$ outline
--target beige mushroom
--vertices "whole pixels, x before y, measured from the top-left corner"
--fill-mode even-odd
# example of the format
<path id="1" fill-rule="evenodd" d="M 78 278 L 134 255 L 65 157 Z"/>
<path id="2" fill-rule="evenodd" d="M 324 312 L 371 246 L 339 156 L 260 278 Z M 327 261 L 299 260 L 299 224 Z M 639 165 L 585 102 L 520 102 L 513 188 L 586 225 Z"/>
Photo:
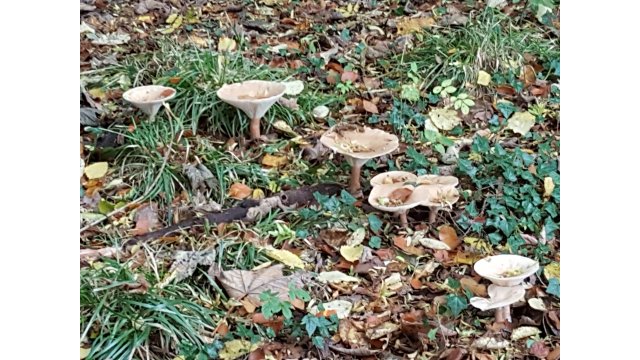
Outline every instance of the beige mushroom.
<path id="1" fill-rule="evenodd" d="M 474 297 L 470 299 L 470 304 L 475 307 L 483 311 L 495 309 L 495 320 L 500 323 L 511 322 L 510 306 L 524 298 L 525 292 L 525 288 L 521 285 L 504 287 L 493 284 L 488 286 L 488 292 L 489 298 Z"/>
<path id="2" fill-rule="evenodd" d="M 171 99 L 176 95 L 176 90 L 172 88 L 158 85 L 148 85 L 146 86 L 141 86 L 130 89 L 123 94 L 123 98 L 128 102 L 132 104 L 149 116 L 149 120 L 153 121 L 158 111 L 162 104 Z"/>
<path id="3" fill-rule="evenodd" d="M 252 140 L 256 140 L 260 138 L 260 120 L 275 102 L 277 102 L 284 94 L 287 88 L 284 84 L 277 82 L 257 80 L 244 81 L 246 82 L 223 85 L 217 92 L 217 96 L 223 101 L 243 111 L 250 119 L 250 136 Z"/>
<path id="4" fill-rule="evenodd" d="M 373 177 L 370 181 L 371 186 L 383 185 L 399 183 L 414 182 L 419 178 L 416 175 L 409 172 L 403 171 L 390 171 L 381 173 Z"/>
<path id="5" fill-rule="evenodd" d="M 436 221 L 438 212 L 440 210 L 450 210 L 453 204 L 458 201 L 460 196 L 458 190 L 451 186 L 434 185 L 436 186 L 418 186 L 418 189 L 423 189 L 428 192 L 428 195 L 421 205 L 429 207 L 430 211 L 428 220 L 431 225 Z"/>
<path id="6" fill-rule="evenodd" d="M 352 167 L 349 187 L 349 191 L 353 194 L 358 194 L 360 191 L 360 178 L 361 168 L 364 163 L 370 159 L 382 156 L 396 150 L 399 145 L 398 137 L 381 130 L 347 124 L 341 124 L 333 127 L 328 131 L 323 134 L 320 140 L 323 145 L 343 155 Z"/>
<path id="7" fill-rule="evenodd" d="M 459 181 L 457 177 L 451 176 L 446 176 L 434 175 L 428 174 L 430 175 L 426 175 L 418 176 L 416 182 L 420 185 L 430 185 L 447 186 L 454 187 L 458 185 Z"/>
<path id="8" fill-rule="evenodd" d="M 415 207 L 421 205 L 428 193 L 423 190 L 410 185 L 405 185 L 401 183 L 395 183 L 397 184 L 377 185 L 372 188 L 368 198 L 368 201 L 370 205 L 379 210 L 396 214 L 399 218 L 403 227 L 407 227 L 408 225 L 407 214 L 410 209 Z M 411 192 L 404 201 L 398 200 L 394 205 L 394 200 L 391 199 L 393 193 L 405 189 Z"/>

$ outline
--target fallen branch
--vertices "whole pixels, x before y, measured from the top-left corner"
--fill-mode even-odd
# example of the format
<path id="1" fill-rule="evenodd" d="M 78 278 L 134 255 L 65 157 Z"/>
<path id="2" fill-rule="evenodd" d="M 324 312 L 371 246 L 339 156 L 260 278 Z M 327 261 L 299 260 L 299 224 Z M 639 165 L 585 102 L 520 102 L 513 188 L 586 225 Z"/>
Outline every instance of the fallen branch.
<path id="1" fill-rule="evenodd" d="M 226 210 L 221 213 L 210 213 L 202 217 L 192 218 L 183 221 L 177 224 L 142 235 L 131 238 L 124 242 L 123 246 L 128 246 L 158 238 L 198 225 L 203 225 L 206 221 L 210 224 L 228 223 L 236 221 L 252 222 L 267 214 L 272 210 L 276 208 L 283 209 L 290 206 L 298 206 L 305 205 L 315 200 L 313 194 L 317 192 L 324 195 L 333 195 L 337 194 L 344 188 L 338 184 L 317 184 L 319 185 L 307 186 L 298 189 L 285 191 L 268 198 L 263 199 L 259 201 L 255 200 L 246 200 L 238 206 Z"/>

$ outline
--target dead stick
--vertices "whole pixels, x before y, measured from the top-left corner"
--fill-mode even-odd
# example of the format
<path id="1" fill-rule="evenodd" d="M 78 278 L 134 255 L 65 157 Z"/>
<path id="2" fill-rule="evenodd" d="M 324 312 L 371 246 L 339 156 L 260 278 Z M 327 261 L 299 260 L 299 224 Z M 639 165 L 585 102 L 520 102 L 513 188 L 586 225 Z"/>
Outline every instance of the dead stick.
<path id="1" fill-rule="evenodd" d="M 221 213 L 211 213 L 201 217 L 187 219 L 177 224 L 126 240 L 122 246 L 128 246 L 165 236 L 172 233 L 198 225 L 201 225 L 207 222 L 211 224 L 228 223 L 239 220 L 247 221 L 247 214 L 249 210 L 258 207 L 261 201 L 252 200 L 248 200 L 235 207 L 231 208 Z M 338 184 L 317 184 L 319 185 L 307 186 L 298 189 L 285 191 L 273 196 L 278 197 L 283 206 L 304 205 L 315 200 L 313 194 L 317 192 L 324 195 L 336 195 L 344 188 Z"/>

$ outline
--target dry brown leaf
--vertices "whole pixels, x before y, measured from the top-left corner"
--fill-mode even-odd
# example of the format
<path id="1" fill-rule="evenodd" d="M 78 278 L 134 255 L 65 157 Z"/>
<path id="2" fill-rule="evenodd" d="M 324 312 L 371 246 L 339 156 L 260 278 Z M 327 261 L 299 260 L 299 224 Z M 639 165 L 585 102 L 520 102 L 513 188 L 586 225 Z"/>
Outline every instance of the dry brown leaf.
<path id="1" fill-rule="evenodd" d="M 521 74 L 521 80 L 523 80 L 524 81 L 526 86 L 533 85 L 536 81 L 536 72 L 534 68 L 530 65 L 529 65 L 522 67 Z"/>
<path id="2" fill-rule="evenodd" d="M 496 86 L 496 90 L 499 95 L 503 95 L 512 96 L 516 94 L 516 89 L 509 85 L 498 85 L 500 86 Z"/>
<path id="3" fill-rule="evenodd" d="M 326 79 L 327 83 L 331 85 L 335 85 L 339 81 L 341 77 L 339 73 L 333 70 L 329 70 L 327 73 L 327 75 Z"/>
<path id="4" fill-rule="evenodd" d="M 262 160 L 262 164 L 266 166 L 273 167 L 280 167 L 287 164 L 288 160 L 286 156 L 278 156 L 267 154 L 266 153 Z"/>
<path id="5" fill-rule="evenodd" d="M 413 192 L 413 190 L 405 188 L 400 188 L 395 190 L 389 194 L 388 199 L 392 201 L 396 201 L 396 200 L 402 203 L 403 203 L 410 197 Z"/>
<path id="6" fill-rule="evenodd" d="M 560 347 L 559 345 L 555 348 L 554 348 L 547 357 L 547 360 L 558 360 L 560 357 Z"/>
<path id="7" fill-rule="evenodd" d="M 241 200 L 251 195 L 253 193 L 252 192 L 251 188 L 244 184 L 240 183 L 234 183 L 229 189 L 228 193 L 229 197 L 239 200 Z"/>
<path id="8" fill-rule="evenodd" d="M 350 81 L 353 83 L 355 83 L 358 78 L 359 75 L 355 72 L 351 71 L 344 71 L 343 73 L 342 71 L 341 80 L 343 82 Z"/>
<path id="9" fill-rule="evenodd" d="M 530 349 L 530 353 L 540 359 L 544 359 L 549 355 L 550 351 L 548 347 L 544 344 L 544 340 L 539 340 L 532 345 Z"/>
<path id="10" fill-rule="evenodd" d="M 482 284 L 479 284 L 475 279 L 466 276 L 460 279 L 460 284 L 464 290 L 465 289 L 466 289 L 470 291 L 475 295 L 477 296 L 484 297 L 488 296 L 486 286 Z"/>
<path id="11" fill-rule="evenodd" d="M 370 113 L 377 114 L 379 113 L 378 110 L 377 106 L 373 103 L 369 101 L 365 100 L 363 100 L 362 103 L 364 110 Z"/>
<path id="12" fill-rule="evenodd" d="M 398 35 L 405 35 L 416 32 L 421 32 L 423 28 L 430 27 L 435 25 L 435 20 L 431 17 L 421 17 L 417 18 L 405 18 L 397 22 Z"/>
<path id="13" fill-rule="evenodd" d="M 220 281 L 230 297 L 240 300 L 246 297 L 253 303 L 260 304 L 259 295 L 263 292 L 269 290 L 277 295 L 282 301 L 289 301 L 289 282 L 298 287 L 303 285 L 301 280 L 298 275 L 283 276 L 282 270 L 284 265 L 279 264 L 255 271 L 239 270 L 220 271 L 212 267 L 209 271 L 210 275 L 214 276 Z"/>
<path id="14" fill-rule="evenodd" d="M 282 329 L 284 320 L 284 316 L 276 316 L 272 318 L 267 319 L 262 313 L 256 313 L 252 315 L 252 321 L 257 324 L 272 328 L 276 335 Z"/>
<path id="15" fill-rule="evenodd" d="M 456 233 L 455 229 L 447 225 L 443 225 L 439 230 L 439 240 L 447 244 L 452 250 L 459 246 L 461 242 Z"/>
<path id="16" fill-rule="evenodd" d="M 153 203 L 149 203 L 141 206 L 136 209 L 136 213 L 134 219 L 136 223 L 135 228 L 130 232 L 134 235 L 140 235 L 145 234 L 149 232 L 160 225 L 158 218 L 158 209 L 157 204 Z"/>
<path id="17" fill-rule="evenodd" d="M 403 236 L 399 235 L 394 237 L 393 242 L 394 240 L 394 245 L 401 249 L 403 251 L 409 254 L 414 255 L 424 255 L 425 251 L 421 248 L 416 247 L 408 245 L 405 237 Z"/>
<path id="18" fill-rule="evenodd" d="M 448 349 L 443 352 L 440 356 L 439 359 L 452 360 L 462 360 L 465 355 L 466 355 L 467 351 L 461 348 L 451 348 L 453 349 Z"/>

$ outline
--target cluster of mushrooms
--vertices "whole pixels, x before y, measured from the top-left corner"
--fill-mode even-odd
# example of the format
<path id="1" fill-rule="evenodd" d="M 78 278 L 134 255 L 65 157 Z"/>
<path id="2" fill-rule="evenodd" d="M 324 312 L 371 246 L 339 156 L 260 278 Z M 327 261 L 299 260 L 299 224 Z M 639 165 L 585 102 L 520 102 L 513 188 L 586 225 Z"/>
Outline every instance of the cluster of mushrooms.
<path id="1" fill-rule="evenodd" d="M 407 213 L 411 209 L 420 205 L 429 207 L 429 223 L 435 223 L 439 210 L 450 210 L 452 205 L 460 198 L 457 188 L 458 178 L 451 176 L 425 175 L 420 176 L 404 171 L 390 171 L 376 175 L 370 181 L 372 188 L 368 198 L 369 204 L 379 210 L 396 214 L 399 218 L 403 227 L 408 227 Z M 473 264 L 477 274 L 493 283 L 488 288 L 489 298 L 474 297 L 470 299 L 471 305 L 483 311 L 494 309 L 496 322 L 511 322 L 510 306 L 524 299 L 525 289 L 523 281 L 538 271 L 540 265 L 535 260 L 517 255 L 506 255 L 489 256 Z M 368 160 L 386 155 L 396 150 L 400 144 L 397 136 L 378 129 L 354 125 L 341 124 L 333 127 L 323 134 L 320 140 L 323 145 L 342 155 L 351 166 L 349 192 L 355 195 L 361 194 L 361 168 Z M 217 92 L 217 96 L 225 102 L 243 111 L 250 119 L 249 133 L 252 140 L 260 140 L 260 120 L 266 113 L 285 93 L 286 87 L 283 83 L 269 81 L 252 80 L 239 83 L 225 84 Z M 176 89 L 157 85 L 134 87 L 123 94 L 123 98 L 141 110 L 153 121 L 160 107 L 176 95 Z"/>

